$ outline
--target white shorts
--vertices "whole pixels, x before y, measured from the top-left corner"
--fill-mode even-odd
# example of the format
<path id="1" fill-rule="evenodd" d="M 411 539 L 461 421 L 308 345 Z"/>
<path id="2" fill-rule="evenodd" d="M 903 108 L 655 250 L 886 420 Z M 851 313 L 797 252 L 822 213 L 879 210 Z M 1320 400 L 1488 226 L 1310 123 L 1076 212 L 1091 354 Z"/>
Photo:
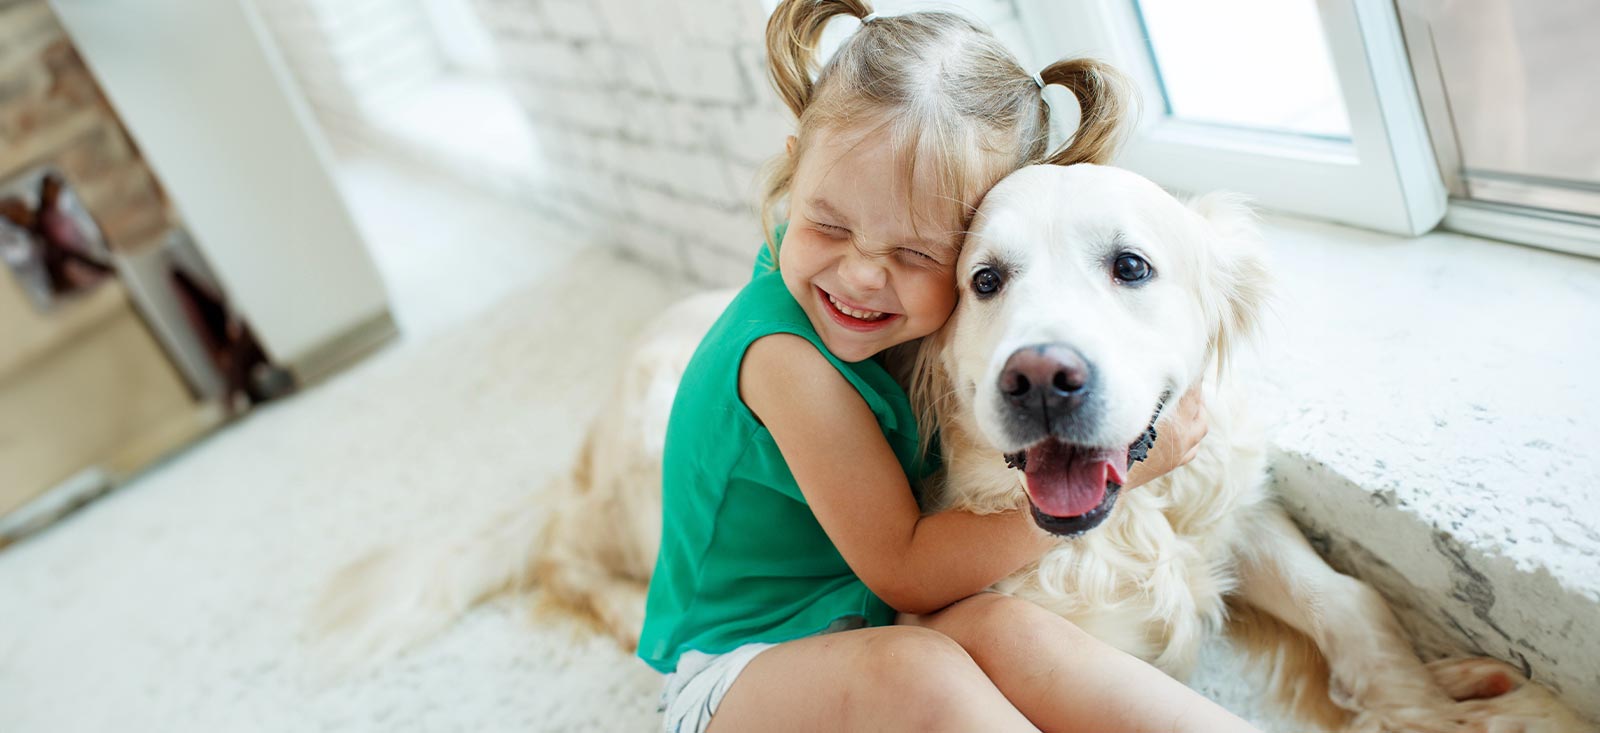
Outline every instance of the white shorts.
<path id="1" fill-rule="evenodd" d="M 770 643 L 750 643 L 722 654 L 712 655 L 693 650 L 685 651 L 680 657 L 676 671 L 667 676 L 658 709 L 663 713 L 663 730 L 667 733 L 704 733 L 722 699 L 737 677 L 758 654 L 775 645 Z"/>
<path id="2" fill-rule="evenodd" d="M 738 676 L 758 654 L 776 645 L 772 643 L 750 643 L 721 654 L 708 654 L 693 650 L 684 651 L 679 658 L 676 670 L 667 676 L 658 709 L 663 715 L 663 730 L 667 733 L 704 733 L 725 694 Z M 866 627 L 866 618 L 852 615 L 838 618 L 818 635 L 858 629 Z"/>

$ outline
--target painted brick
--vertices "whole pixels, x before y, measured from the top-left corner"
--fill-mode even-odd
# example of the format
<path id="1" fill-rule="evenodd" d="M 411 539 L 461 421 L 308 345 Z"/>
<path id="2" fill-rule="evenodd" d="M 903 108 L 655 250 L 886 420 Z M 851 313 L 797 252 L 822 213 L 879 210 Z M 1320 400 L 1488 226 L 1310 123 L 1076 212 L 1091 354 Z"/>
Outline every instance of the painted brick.
<path id="1" fill-rule="evenodd" d="M 725 150 L 731 158 L 753 164 L 760 164 L 783 151 L 786 144 L 786 138 L 795 131 L 795 120 L 785 107 L 781 111 L 768 106 L 740 108 L 734 112 L 730 126 L 724 130 L 721 139 Z"/>
<path id="2" fill-rule="evenodd" d="M 42 165 L 61 170 L 114 249 L 126 251 L 148 245 L 177 222 L 154 178 L 44 0 L 14 0 L 0 3 L 0 181 Z"/>
<path id="3" fill-rule="evenodd" d="M 656 55 L 667 89 L 673 94 L 683 98 L 732 104 L 753 101 L 753 95 L 739 68 L 738 59 L 732 47 L 710 48 L 685 45 L 670 45 L 657 49 Z"/>
<path id="4" fill-rule="evenodd" d="M 734 11 L 738 13 L 740 26 L 735 36 L 742 41 L 747 40 L 760 41 L 764 36 L 770 11 L 766 4 L 763 0 L 735 0 L 734 5 Z"/>
<path id="5" fill-rule="evenodd" d="M 759 211 L 760 200 L 759 200 L 762 184 L 762 167 L 743 163 L 739 161 L 728 160 L 723 162 L 724 176 L 730 191 L 735 192 L 736 196 L 753 211 Z"/>
<path id="6" fill-rule="evenodd" d="M 683 245 L 677 236 L 647 223 L 632 221 L 615 222 L 613 240 L 617 246 L 639 260 L 659 269 L 664 275 L 678 277 L 689 277 L 686 256 L 682 251 Z"/>
<path id="7" fill-rule="evenodd" d="M 672 4 L 653 0 L 595 0 L 594 7 L 605 25 L 612 40 L 638 42 L 646 45 L 675 35 L 680 23 Z"/>
<path id="8" fill-rule="evenodd" d="M 687 37 L 723 45 L 735 42 L 741 38 L 747 25 L 742 6 L 746 3 L 742 0 L 723 0 L 719 2 L 679 2 L 679 19 Z"/>
<path id="9" fill-rule="evenodd" d="M 717 248 L 706 246 L 698 246 L 692 242 L 685 245 L 685 251 L 688 273 L 692 279 L 705 285 L 715 287 L 737 287 L 750 279 L 754 254 L 757 246 L 751 245 L 750 255 L 743 258 L 733 256 Z"/>
<path id="10" fill-rule="evenodd" d="M 643 47 L 627 44 L 620 44 L 612 46 L 616 64 L 615 75 L 620 89 L 631 92 L 644 92 L 656 95 L 664 94 L 667 86 L 661 75 L 661 71 L 648 50 Z"/>
<path id="11" fill-rule="evenodd" d="M 62 151 L 57 159 L 57 163 L 71 180 L 90 180 L 110 173 L 133 158 L 134 152 L 119 128 L 109 120 L 78 139 L 68 148 Z"/>
<path id="12" fill-rule="evenodd" d="M 646 151 L 635 173 L 638 177 L 675 193 L 686 200 L 705 200 L 730 203 L 736 198 L 728 189 L 725 175 L 717 160 L 704 155 L 666 148 Z"/>
<path id="13" fill-rule="evenodd" d="M 583 0 L 544 0 L 543 6 L 549 31 L 562 38 L 579 39 L 596 39 L 605 35 L 604 23 L 594 4 Z"/>

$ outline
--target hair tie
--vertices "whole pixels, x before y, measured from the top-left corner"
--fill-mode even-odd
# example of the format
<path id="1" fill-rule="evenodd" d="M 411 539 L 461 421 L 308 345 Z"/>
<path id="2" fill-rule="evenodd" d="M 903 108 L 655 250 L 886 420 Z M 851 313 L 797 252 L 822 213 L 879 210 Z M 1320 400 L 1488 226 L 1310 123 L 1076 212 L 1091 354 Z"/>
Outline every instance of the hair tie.
<path id="1" fill-rule="evenodd" d="M 879 14 L 876 12 L 872 12 L 867 15 L 861 18 L 860 21 L 863 25 L 879 18 Z"/>
<path id="2" fill-rule="evenodd" d="M 1033 80 L 1042 92 L 1047 85 L 1042 78 L 1042 72 L 1035 72 L 1032 76 Z"/>

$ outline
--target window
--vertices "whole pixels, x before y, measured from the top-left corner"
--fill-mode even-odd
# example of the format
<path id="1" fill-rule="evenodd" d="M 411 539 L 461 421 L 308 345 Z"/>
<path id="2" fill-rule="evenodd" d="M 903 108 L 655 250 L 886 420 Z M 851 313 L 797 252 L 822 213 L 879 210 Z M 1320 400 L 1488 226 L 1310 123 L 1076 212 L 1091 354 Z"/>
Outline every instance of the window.
<path id="1" fill-rule="evenodd" d="M 1435 227 L 1445 213 L 1446 191 L 1429 142 L 1392 3 L 1380 0 L 1220 0 L 1200 4 L 1181 0 L 1085 0 L 1069 3 L 1046 0 L 1020 0 L 1035 52 L 1043 58 L 1089 55 L 1105 59 L 1132 73 L 1145 96 L 1141 126 L 1118 162 L 1171 188 L 1193 192 L 1226 189 L 1247 193 L 1268 208 L 1408 235 L 1420 234 Z"/>

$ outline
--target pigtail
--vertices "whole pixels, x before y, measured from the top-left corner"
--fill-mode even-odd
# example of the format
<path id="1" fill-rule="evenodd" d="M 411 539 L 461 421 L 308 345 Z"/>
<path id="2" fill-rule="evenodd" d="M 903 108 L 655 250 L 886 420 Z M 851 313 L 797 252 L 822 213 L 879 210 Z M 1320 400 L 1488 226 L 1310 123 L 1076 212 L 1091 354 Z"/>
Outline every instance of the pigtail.
<path id="1" fill-rule="evenodd" d="M 809 103 L 813 87 L 812 77 L 818 66 L 815 56 L 825 25 L 834 17 L 844 14 L 864 20 L 873 10 L 862 0 L 783 0 L 774 10 L 768 22 L 766 34 L 767 58 L 772 81 L 776 91 L 798 119 Z"/>
<path id="2" fill-rule="evenodd" d="M 811 101 L 814 85 L 812 77 L 818 65 L 815 57 L 822 33 L 828 21 L 842 14 L 864 19 L 873 12 L 864 0 L 782 0 L 774 10 L 768 21 L 766 36 L 767 63 L 775 91 L 797 118 L 801 118 Z M 779 218 L 778 205 L 788 193 L 797 165 L 797 155 L 781 154 L 767 163 L 762 172 L 760 220 L 772 262 L 777 262 L 776 226 Z"/>
<path id="3" fill-rule="evenodd" d="M 1077 129 L 1068 142 L 1041 162 L 1057 165 L 1070 165 L 1080 163 L 1108 164 L 1121 144 L 1127 116 L 1133 112 L 1135 98 L 1132 84 L 1124 74 L 1108 64 L 1094 59 L 1072 59 L 1053 63 L 1040 72 L 1039 78 L 1045 86 L 1056 84 L 1066 87 L 1077 99 L 1080 110 L 1080 121 Z"/>

